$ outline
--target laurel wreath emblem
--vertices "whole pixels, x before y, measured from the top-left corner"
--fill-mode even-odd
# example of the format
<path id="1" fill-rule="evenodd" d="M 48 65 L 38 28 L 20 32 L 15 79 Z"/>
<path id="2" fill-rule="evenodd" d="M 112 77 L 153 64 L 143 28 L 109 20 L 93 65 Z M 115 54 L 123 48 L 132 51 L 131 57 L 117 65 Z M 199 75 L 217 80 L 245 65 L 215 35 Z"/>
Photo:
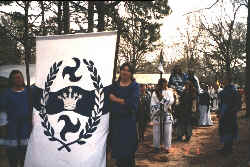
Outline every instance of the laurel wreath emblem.
<path id="1" fill-rule="evenodd" d="M 59 142 L 62 146 L 58 148 L 58 152 L 64 148 L 69 152 L 71 151 L 70 147 L 71 145 L 76 143 L 80 145 L 82 145 L 86 143 L 86 139 L 90 138 L 95 131 L 96 131 L 97 127 L 100 122 L 100 118 L 102 114 L 103 107 L 104 101 L 104 95 L 103 86 L 101 82 L 101 79 L 97 72 L 97 70 L 92 61 L 88 61 L 85 59 L 83 59 L 84 64 L 87 66 L 88 70 L 90 73 L 91 80 L 93 81 L 93 85 L 95 88 L 95 102 L 91 115 L 89 117 L 84 129 L 79 133 L 79 137 L 75 140 L 69 143 L 66 143 L 56 137 L 55 136 L 55 132 L 48 119 L 48 118 L 45 107 L 47 103 L 47 101 L 49 97 L 50 88 L 54 81 L 61 65 L 62 61 L 58 63 L 54 63 L 53 66 L 51 66 L 49 74 L 47 75 L 47 79 L 45 83 L 45 88 L 42 95 L 41 99 L 41 103 L 42 107 L 39 114 L 43 121 L 41 123 L 45 130 L 44 129 L 44 134 L 50 138 L 47 138 L 51 141 L 55 141 Z"/>

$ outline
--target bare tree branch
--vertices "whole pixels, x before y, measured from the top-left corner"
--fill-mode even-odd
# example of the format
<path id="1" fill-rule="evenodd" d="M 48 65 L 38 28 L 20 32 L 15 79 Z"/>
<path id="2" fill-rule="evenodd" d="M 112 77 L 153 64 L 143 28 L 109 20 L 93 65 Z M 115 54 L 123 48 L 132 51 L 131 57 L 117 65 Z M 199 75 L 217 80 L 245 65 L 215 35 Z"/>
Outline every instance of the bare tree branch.
<path id="1" fill-rule="evenodd" d="M 193 11 L 183 14 L 183 16 L 188 15 L 194 13 L 199 12 L 203 10 L 209 10 L 210 9 L 217 4 L 220 0 L 216 0 L 212 5 L 206 8 L 204 8 Z"/>

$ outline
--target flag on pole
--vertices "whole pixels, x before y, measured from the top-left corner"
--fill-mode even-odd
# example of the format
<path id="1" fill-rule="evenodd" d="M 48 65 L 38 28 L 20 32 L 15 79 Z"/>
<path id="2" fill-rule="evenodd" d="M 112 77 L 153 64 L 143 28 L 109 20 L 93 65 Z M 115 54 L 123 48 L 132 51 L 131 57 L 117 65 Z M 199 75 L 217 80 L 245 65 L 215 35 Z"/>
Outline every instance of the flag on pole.
<path id="1" fill-rule="evenodd" d="M 163 56 L 163 52 L 161 49 L 160 58 L 160 62 L 158 68 L 159 71 L 163 73 L 164 73 L 164 68 L 163 66 L 164 62 L 163 64 L 164 61 Z"/>
<path id="2" fill-rule="evenodd" d="M 109 114 L 107 108 L 107 99 L 106 87 L 112 83 L 113 72 L 117 33 L 115 32 L 103 32 L 101 33 L 95 33 L 39 37 L 36 38 L 36 85 L 39 89 L 41 93 L 39 97 L 39 107 L 34 108 L 33 119 L 33 130 L 28 145 L 25 162 L 25 167 L 106 167 L 106 142 L 108 133 L 109 121 Z"/>

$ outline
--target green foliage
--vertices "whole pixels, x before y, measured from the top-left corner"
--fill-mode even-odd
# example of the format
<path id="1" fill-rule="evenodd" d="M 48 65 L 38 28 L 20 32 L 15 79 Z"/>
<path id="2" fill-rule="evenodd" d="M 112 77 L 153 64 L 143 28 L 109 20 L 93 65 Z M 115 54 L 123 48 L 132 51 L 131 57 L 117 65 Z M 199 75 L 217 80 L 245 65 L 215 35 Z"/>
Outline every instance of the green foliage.
<path id="1" fill-rule="evenodd" d="M 11 5 L 14 1 L 0 1 L 0 6 L 7 5 Z"/>
<path id="2" fill-rule="evenodd" d="M 160 37 L 160 28 L 161 24 L 159 23 L 159 19 L 161 19 L 165 16 L 169 14 L 170 10 L 169 6 L 167 5 L 167 1 L 159 0 L 161 1 L 128 1 L 124 2 L 124 7 L 127 12 L 127 16 L 124 17 L 118 16 L 119 18 L 116 19 L 120 20 L 112 26 L 117 29 L 119 23 L 121 31 L 122 41 L 124 43 L 120 49 L 121 50 L 120 59 L 131 62 L 135 69 L 135 71 L 139 71 L 143 70 L 143 64 L 146 61 L 145 56 L 146 53 L 152 52 L 160 48 L 161 44 L 159 41 Z M 115 15 L 119 15 L 116 12 Z"/>

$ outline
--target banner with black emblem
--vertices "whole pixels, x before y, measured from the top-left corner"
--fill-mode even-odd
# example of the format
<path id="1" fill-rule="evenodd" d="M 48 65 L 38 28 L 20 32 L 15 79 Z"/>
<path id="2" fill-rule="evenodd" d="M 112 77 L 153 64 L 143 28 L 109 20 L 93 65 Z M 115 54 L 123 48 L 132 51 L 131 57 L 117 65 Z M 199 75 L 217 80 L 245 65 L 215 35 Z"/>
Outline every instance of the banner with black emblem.
<path id="1" fill-rule="evenodd" d="M 108 97 L 106 91 L 106 87 L 112 83 L 114 61 L 117 35 L 116 32 L 103 32 L 101 33 L 95 33 L 39 37 L 36 38 L 36 86 L 41 90 L 37 98 L 32 99 L 40 104 L 34 108 L 33 115 L 33 130 L 29 142 L 25 162 L 25 167 L 99 167 L 106 167 L 106 142 L 108 133 L 109 119 L 107 104 Z"/>

